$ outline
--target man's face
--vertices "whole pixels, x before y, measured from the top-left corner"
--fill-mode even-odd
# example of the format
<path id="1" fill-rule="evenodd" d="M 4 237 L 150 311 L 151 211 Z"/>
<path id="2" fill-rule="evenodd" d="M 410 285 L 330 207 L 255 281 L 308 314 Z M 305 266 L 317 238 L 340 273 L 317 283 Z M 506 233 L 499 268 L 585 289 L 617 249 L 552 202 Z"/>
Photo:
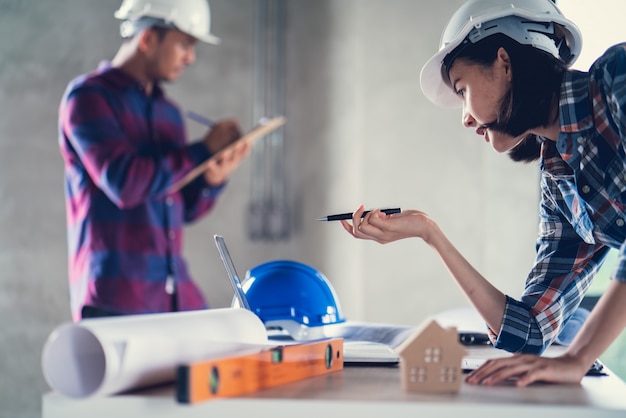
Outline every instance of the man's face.
<path id="1" fill-rule="evenodd" d="M 181 76 L 185 68 L 195 62 L 195 51 L 196 39 L 191 36 L 177 30 L 172 29 L 165 32 L 161 37 L 153 30 L 154 37 L 147 55 L 148 59 L 148 70 L 151 79 L 155 81 L 175 81 Z"/>

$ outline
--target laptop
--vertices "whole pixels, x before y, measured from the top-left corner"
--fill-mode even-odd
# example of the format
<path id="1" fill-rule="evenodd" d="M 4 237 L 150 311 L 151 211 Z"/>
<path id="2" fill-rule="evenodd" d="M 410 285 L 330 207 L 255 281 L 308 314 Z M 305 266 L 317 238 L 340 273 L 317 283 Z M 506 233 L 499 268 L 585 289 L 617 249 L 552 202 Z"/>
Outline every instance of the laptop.
<path id="1" fill-rule="evenodd" d="M 349 365 L 370 365 L 397 366 L 399 359 L 397 354 L 391 347 L 396 345 L 408 335 L 410 327 L 400 327 L 347 321 L 343 323 L 328 325 L 324 332 L 327 338 L 339 337 L 344 338 L 344 364 Z M 236 269 L 223 237 L 219 235 L 214 235 L 214 240 L 223 263 L 234 292 L 235 298 L 241 308 L 252 311 L 244 291 Z M 277 339 L 284 344 L 284 335 Z"/>
<path id="2" fill-rule="evenodd" d="M 236 300 L 239 302 L 239 306 L 247 310 L 251 310 L 250 306 L 244 291 L 243 291 L 240 280 L 233 262 L 223 237 L 219 235 L 214 235 L 214 238 L 217 248 L 231 284 L 233 288 Z"/>

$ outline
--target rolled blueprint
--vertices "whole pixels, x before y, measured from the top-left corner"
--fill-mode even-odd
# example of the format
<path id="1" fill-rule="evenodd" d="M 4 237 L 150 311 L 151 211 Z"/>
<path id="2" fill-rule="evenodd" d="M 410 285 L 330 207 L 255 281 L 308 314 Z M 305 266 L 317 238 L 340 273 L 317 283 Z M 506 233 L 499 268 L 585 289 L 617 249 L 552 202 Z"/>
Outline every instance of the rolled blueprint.
<path id="1" fill-rule="evenodd" d="M 48 338 L 42 351 L 42 364 L 43 374 L 50 387 L 67 397 L 78 398 L 109 395 L 174 380 L 177 366 L 184 363 L 258 351 L 269 346 L 266 330 L 261 320 L 252 312 L 237 308 L 226 308 L 196 311 L 87 319 L 76 323 L 66 323 L 55 329 Z"/>

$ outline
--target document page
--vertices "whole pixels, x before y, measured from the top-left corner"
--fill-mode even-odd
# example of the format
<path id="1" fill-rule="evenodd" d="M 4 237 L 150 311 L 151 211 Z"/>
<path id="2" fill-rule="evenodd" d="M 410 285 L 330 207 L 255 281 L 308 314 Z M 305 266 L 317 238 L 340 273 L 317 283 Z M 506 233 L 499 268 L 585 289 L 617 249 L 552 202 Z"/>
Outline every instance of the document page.
<path id="1" fill-rule="evenodd" d="M 327 337 L 340 337 L 344 338 L 344 363 L 373 363 L 394 365 L 399 362 L 399 357 L 394 349 L 400 345 L 415 329 L 414 327 L 398 325 L 349 321 L 343 323 L 330 325 L 325 328 L 324 333 Z"/>

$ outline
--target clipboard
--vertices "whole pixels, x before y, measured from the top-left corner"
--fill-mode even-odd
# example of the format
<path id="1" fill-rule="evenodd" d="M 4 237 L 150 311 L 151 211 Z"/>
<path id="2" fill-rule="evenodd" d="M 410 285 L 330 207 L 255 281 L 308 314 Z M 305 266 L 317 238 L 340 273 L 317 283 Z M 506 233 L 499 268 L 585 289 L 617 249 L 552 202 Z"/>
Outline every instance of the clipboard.
<path id="1" fill-rule="evenodd" d="M 212 161 L 219 159 L 222 155 L 243 142 L 253 143 L 254 141 L 267 135 L 275 131 L 286 123 L 286 119 L 283 115 L 278 117 L 270 118 L 261 118 L 258 124 L 248 132 L 219 151 L 214 154 L 206 161 L 193 169 L 181 180 L 172 186 L 168 192 L 169 193 L 175 192 L 183 187 L 200 175 L 207 169 L 207 165 Z"/>

